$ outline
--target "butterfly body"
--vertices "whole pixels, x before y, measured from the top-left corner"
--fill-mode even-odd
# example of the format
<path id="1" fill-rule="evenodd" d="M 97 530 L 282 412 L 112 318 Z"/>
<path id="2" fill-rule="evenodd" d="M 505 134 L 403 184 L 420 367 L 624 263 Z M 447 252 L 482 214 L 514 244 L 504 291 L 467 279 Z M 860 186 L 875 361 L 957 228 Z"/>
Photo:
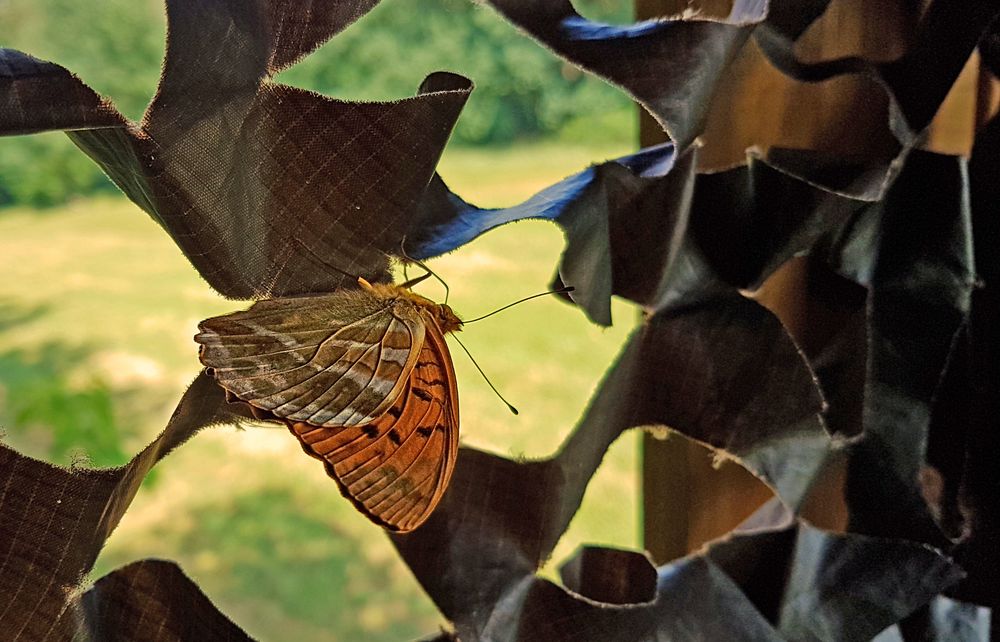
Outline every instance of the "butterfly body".
<path id="1" fill-rule="evenodd" d="M 423 523 L 443 495 L 453 470 L 458 448 L 458 408 L 457 385 L 444 333 L 460 330 L 462 322 L 451 309 L 396 285 L 369 284 L 361 279 L 362 288 L 325 294 L 258 301 L 248 310 L 206 320 L 199 325 L 200 357 L 222 387 L 264 415 L 284 421 L 308 454 L 321 460 L 344 494 L 369 518 L 392 531 L 407 532 Z"/>

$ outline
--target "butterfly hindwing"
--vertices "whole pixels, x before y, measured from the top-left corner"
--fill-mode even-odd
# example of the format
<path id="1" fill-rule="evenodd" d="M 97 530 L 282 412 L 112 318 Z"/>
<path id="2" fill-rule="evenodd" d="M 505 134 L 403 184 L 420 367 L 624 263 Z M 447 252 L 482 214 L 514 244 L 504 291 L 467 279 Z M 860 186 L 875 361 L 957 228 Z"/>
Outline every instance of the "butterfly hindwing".
<path id="1" fill-rule="evenodd" d="M 458 410 L 457 387 L 450 355 L 442 332 L 432 319 L 426 319 L 425 339 L 402 392 L 385 414 L 370 423 L 346 427 L 321 427 L 302 422 L 288 422 L 289 428 L 298 438 L 307 453 L 324 461 L 328 472 L 337 482 L 342 492 L 367 516 L 391 530 L 402 532 L 410 531 L 423 523 L 440 500 L 451 476 L 458 450 Z"/>
<path id="2" fill-rule="evenodd" d="M 201 362 L 214 370 L 217 381 L 241 399 L 281 418 L 323 426 L 351 426 L 369 422 L 385 413 L 402 392 L 424 340 L 425 326 L 417 314 L 397 315 L 389 300 L 361 291 L 261 301 L 247 310 L 203 321 L 196 339 L 202 345 Z"/>

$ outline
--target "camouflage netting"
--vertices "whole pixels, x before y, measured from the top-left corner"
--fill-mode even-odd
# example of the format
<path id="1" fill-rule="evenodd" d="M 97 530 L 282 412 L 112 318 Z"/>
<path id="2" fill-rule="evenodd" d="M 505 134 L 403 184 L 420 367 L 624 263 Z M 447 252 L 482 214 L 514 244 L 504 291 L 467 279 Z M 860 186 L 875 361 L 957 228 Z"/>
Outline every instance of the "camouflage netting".
<path id="1" fill-rule="evenodd" d="M 655 118 L 670 142 L 585 169 L 512 208 L 490 210 L 471 205 L 449 190 L 434 169 L 473 83 L 443 71 L 426 77 L 413 98 L 387 103 L 346 102 L 276 83 L 272 78 L 368 12 L 378 0 L 166 0 L 170 34 L 161 84 L 141 123 L 132 123 L 66 69 L 11 49 L 0 50 L 0 133 L 14 135 L 61 129 L 167 232 L 209 284 L 228 298 L 256 298 L 329 291 L 349 285 L 344 273 L 386 282 L 393 256 L 432 257 L 453 250 L 498 225 L 527 218 L 551 219 L 566 233 L 555 280 L 575 286 L 571 301 L 594 323 L 609 325 L 612 294 L 637 303 L 648 313 L 613 364 L 583 418 L 553 458 L 525 463 L 463 447 L 449 491 L 426 525 L 392 542 L 454 630 L 462 640 L 744 640 L 987 639 L 990 609 L 1000 600 L 998 527 L 1000 488 L 1000 120 L 982 126 L 970 159 L 919 150 L 920 139 L 967 59 L 978 48 L 986 67 L 1000 66 L 1000 33 L 990 28 L 1000 9 L 994 2 L 937 0 L 910 9 L 918 25 L 905 55 L 889 64 L 854 57 L 810 63 L 797 57 L 795 42 L 825 10 L 830 0 L 737 0 L 727 18 L 667 18 L 623 26 L 595 24 L 578 15 L 568 0 L 486 0 L 499 13 L 567 61 L 622 88 Z M 86 591 L 80 585 L 152 465 L 207 426 L 240 421 L 247 414 L 202 373 L 186 393 L 165 431 L 123 469 L 59 469 L 0 446 L 0 630 L 11 639 L 247 639 L 173 563 L 149 560 L 115 570 Z M 735 459 L 772 488 L 777 497 L 731 535 L 696 554 L 658 568 L 639 552 L 587 547 L 562 565 L 562 585 L 535 574 L 569 524 L 604 453 L 624 430 L 661 424 Z M 745 164 L 717 173 L 698 173 L 696 144 L 724 72 L 751 38 L 777 69 L 803 83 L 856 74 L 873 80 L 868 91 L 886 99 L 894 151 L 883 157 L 843 158 L 809 149 L 750 151 Z M 804 355 L 774 316 L 739 290 L 756 287 L 792 257 L 806 254 L 844 282 L 848 319 L 821 348 Z M 823 532 L 797 514 L 826 461 L 847 451 L 848 533 Z M 929 505 L 918 480 L 927 465 L 939 472 L 943 489 Z"/>

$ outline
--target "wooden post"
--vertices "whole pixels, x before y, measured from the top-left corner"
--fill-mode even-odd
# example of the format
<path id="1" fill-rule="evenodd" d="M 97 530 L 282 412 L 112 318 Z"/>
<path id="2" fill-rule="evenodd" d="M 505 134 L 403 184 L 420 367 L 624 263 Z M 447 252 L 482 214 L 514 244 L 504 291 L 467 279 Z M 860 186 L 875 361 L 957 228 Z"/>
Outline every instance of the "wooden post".
<path id="1" fill-rule="evenodd" d="M 718 91 L 709 114 L 699 161 L 700 170 L 731 166 L 743 159 L 748 146 L 807 148 L 843 155 L 886 156 L 895 146 L 886 126 L 886 101 L 882 92 L 868 81 L 848 76 L 817 84 L 797 83 L 773 69 L 751 40 L 731 66 Z M 644 544 L 659 564 L 691 552 L 709 540 L 728 532 L 771 496 L 761 482 L 734 463 L 715 468 L 705 450 L 683 439 L 658 440 L 647 434 L 643 440 L 643 475 Z M 881 60 L 895 59 L 904 52 L 915 25 L 912 3 L 902 0 L 867 3 L 862 0 L 834 0 L 826 13 L 804 35 L 797 48 L 799 55 L 813 61 L 854 54 Z M 817 349 L 838 322 L 836 311 L 809 294 L 810 278 L 806 259 L 792 260 L 766 282 L 754 297 L 776 314 L 799 344 L 808 351 Z M 996 89 L 980 80 L 977 62 L 970 62 L 932 125 L 927 146 L 939 152 L 962 154 L 970 150 L 977 115 L 986 94 L 992 99 Z M 842 496 L 843 470 L 834 465 L 818 486 L 805 510 L 811 521 L 825 528 L 841 528 L 845 517 Z M 635 0 L 637 18 L 675 14 L 691 7 L 711 15 L 727 15 L 732 0 Z M 644 111 L 640 117 L 640 141 L 643 147 L 663 141 L 664 134 Z"/>

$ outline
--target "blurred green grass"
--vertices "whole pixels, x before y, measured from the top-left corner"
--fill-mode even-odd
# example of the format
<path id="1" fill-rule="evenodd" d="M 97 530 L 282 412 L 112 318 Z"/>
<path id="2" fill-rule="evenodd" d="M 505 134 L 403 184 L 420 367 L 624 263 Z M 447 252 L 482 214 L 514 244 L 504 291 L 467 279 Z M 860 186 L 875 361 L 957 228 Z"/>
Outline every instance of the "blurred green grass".
<path id="1" fill-rule="evenodd" d="M 0 215 L 0 365 L 0 423 L 10 444 L 33 456 L 66 466 L 79 450 L 98 466 L 121 465 L 161 430 L 180 395 L 199 369 L 193 335 L 199 319 L 246 307 L 213 294 L 155 223 L 122 198 L 85 199 L 50 210 L 7 209 Z M 100 557 L 94 578 L 130 560 L 157 556 L 177 560 L 227 615 L 261 640 L 408 639 L 435 632 L 441 618 L 379 530 L 353 510 L 322 471 L 284 430 L 216 428 L 200 435 L 157 466 L 155 483 L 146 483 Z M 453 351 L 460 389 L 463 443 L 509 456 L 537 458 L 552 454 L 567 435 L 633 324 L 633 310 L 615 302 L 616 327 L 606 330 L 590 325 L 577 310 L 551 298 L 533 301 L 466 328 L 462 339 L 504 395 L 520 408 L 520 416 L 511 417 L 459 349 Z M 450 304 L 468 319 L 547 287 L 563 244 L 560 230 L 547 222 L 510 224 L 431 264 L 451 287 Z M 461 149 L 447 152 L 440 168 L 445 180 L 468 200 L 488 206 L 508 205 L 589 164 L 627 152 L 625 148 L 573 146 L 550 143 L 489 150 Z M 628 435 L 614 445 L 590 487 L 583 506 L 545 573 L 583 542 L 635 547 L 639 536 L 635 435 Z M 440 300 L 441 289 L 428 281 L 421 293 Z"/>

